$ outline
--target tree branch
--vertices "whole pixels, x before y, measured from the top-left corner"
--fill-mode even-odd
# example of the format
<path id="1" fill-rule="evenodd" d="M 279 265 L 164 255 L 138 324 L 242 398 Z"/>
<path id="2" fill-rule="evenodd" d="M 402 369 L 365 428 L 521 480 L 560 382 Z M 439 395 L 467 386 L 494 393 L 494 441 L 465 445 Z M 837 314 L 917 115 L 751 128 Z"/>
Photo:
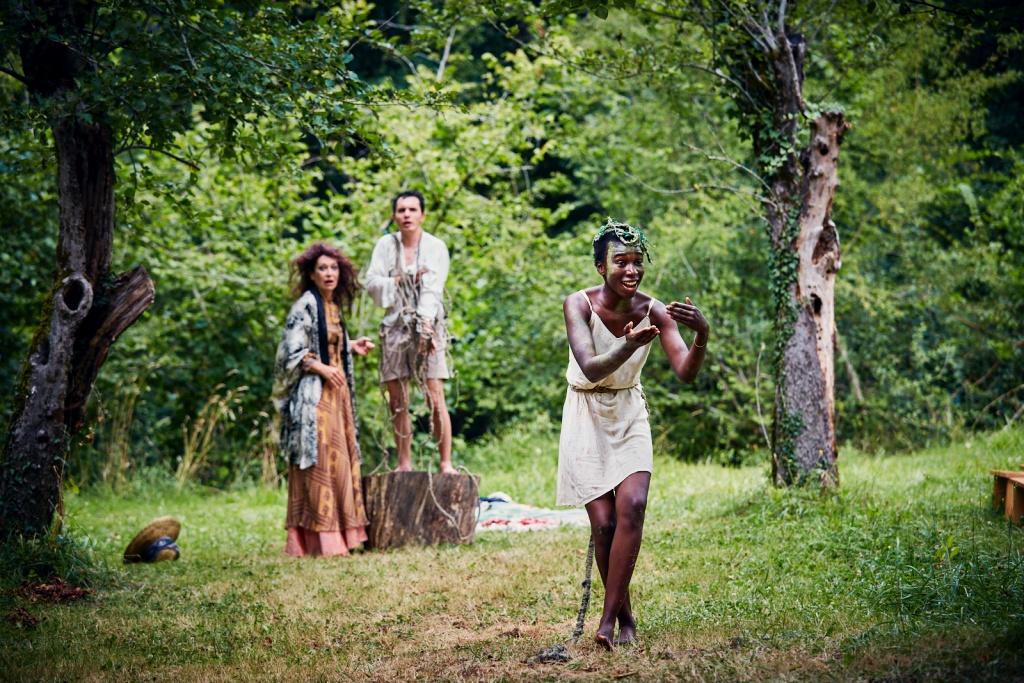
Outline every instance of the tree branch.
<path id="1" fill-rule="evenodd" d="M 28 83 L 25 76 L 11 69 L 1 66 L 0 67 L 0 73 L 3 73 L 20 82 L 27 87 Z"/>
<path id="2" fill-rule="evenodd" d="M 649 14 L 655 16 L 668 19 L 682 23 L 688 22 L 688 19 L 684 16 L 672 14 L 664 11 L 654 9 L 649 7 L 637 6 L 638 10 Z"/>
<path id="3" fill-rule="evenodd" d="M 386 42 L 370 41 L 371 44 L 390 54 L 405 65 L 414 77 L 418 79 L 418 73 L 414 64 L 403 54 L 393 46 Z"/>
<path id="4" fill-rule="evenodd" d="M 681 68 L 697 70 L 709 74 L 734 87 L 753 105 L 757 105 L 754 98 L 743 85 L 718 69 L 691 62 L 677 62 L 673 65 Z M 678 15 L 648 7 L 638 6 L 638 10 L 654 16 L 682 23 L 690 21 L 686 16 Z M 513 37 L 512 39 L 524 46 L 524 44 Z M 568 64 L 578 69 L 578 65 Z"/>
<path id="5" fill-rule="evenodd" d="M 1024 384 L 1021 384 L 1005 392 L 988 403 L 978 412 L 977 416 L 972 423 L 972 427 L 974 427 L 985 413 L 991 408 L 1022 389 L 1024 389 Z"/>
<path id="6" fill-rule="evenodd" d="M 185 33 L 182 31 L 180 34 L 185 51 L 187 57 L 194 71 L 200 70 L 197 64 L 190 51 Z"/>
<path id="7" fill-rule="evenodd" d="M 756 102 L 753 97 L 744 86 L 734 79 L 723 73 L 720 69 L 707 67 L 694 63 L 683 62 L 675 65 L 684 68 L 698 70 L 713 75 L 736 88 L 751 104 L 756 106 Z"/>
<path id="8" fill-rule="evenodd" d="M 247 60 L 257 64 L 270 71 L 279 75 L 282 75 L 278 67 L 265 61 L 234 45 L 225 42 L 204 29 L 199 25 L 192 21 L 186 18 L 180 17 L 166 10 L 152 5 L 147 6 L 155 13 L 178 23 L 205 37 L 216 44 L 228 51 L 236 54 Z"/>
<path id="9" fill-rule="evenodd" d="M 821 12 L 814 12 L 812 15 L 823 19 L 821 21 L 816 23 L 807 41 L 808 45 L 813 45 L 817 44 L 817 38 L 820 31 L 827 22 L 827 19 L 833 14 L 837 0 L 830 0 L 830 4 L 828 10 Z M 872 31 L 868 34 L 874 36 L 876 32 Z"/>
<path id="10" fill-rule="evenodd" d="M 456 31 L 456 26 L 453 25 L 449 33 L 438 68 L 436 74 L 435 81 L 440 82 L 443 77 L 446 64 L 449 57 Z"/>
<path id="11" fill-rule="evenodd" d="M 764 196 L 744 188 L 714 183 L 694 183 L 691 187 L 676 189 L 659 188 L 648 183 L 642 179 L 626 171 L 621 171 L 625 176 L 647 189 L 658 194 L 671 195 L 696 194 L 708 189 L 713 189 L 725 191 L 752 198 L 763 204 L 770 204 L 771 200 Z"/>
<path id="12" fill-rule="evenodd" d="M 732 165 L 735 169 L 743 171 L 755 180 L 771 194 L 773 190 L 769 185 L 758 173 L 741 163 L 726 156 L 721 156 L 713 155 L 707 151 L 689 143 L 684 143 L 685 146 L 691 150 L 702 155 L 708 160 L 724 162 Z"/>
<path id="13" fill-rule="evenodd" d="M 394 22 L 389 19 L 387 20 L 374 20 L 374 22 L 378 27 L 389 28 L 410 32 L 414 31 L 417 27 L 414 25 L 402 24 Z"/>
<path id="14" fill-rule="evenodd" d="M 941 12 L 960 17 L 973 18 L 971 19 L 978 17 L 977 13 L 970 11 L 960 11 L 922 0 L 905 0 L 908 4 L 921 6 Z"/>
<path id="15" fill-rule="evenodd" d="M 166 150 L 158 148 L 138 144 L 125 146 L 117 151 L 118 155 L 125 152 L 129 152 L 133 150 L 142 150 L 162 154 L 186 166 L 194 171 L 198 171 L 202 168 L 198 164 Z"/>

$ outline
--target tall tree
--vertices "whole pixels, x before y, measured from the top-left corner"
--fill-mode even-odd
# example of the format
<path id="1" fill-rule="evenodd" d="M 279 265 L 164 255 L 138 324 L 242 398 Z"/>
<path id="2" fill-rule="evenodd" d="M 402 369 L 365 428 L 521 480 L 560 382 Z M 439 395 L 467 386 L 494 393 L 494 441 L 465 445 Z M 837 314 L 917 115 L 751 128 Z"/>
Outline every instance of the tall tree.
<path id="1" fill-rule="evenodd" d="M 814 474 L 822 486 L 838 485 L 834 382 L 835 323 L 834 282 L 840 263 L 839 237 L 831 212 L 838 181 L 839 144 L 849 126 L 840 108 L 811 109 L 804 99 L 804 69 L 808 48 L 806 37 L 789 23 L 786 0 L 775 3 L 722 3 L 723 15 L 704 23 L 718 49 L 721 72 L 731 77 L 737 110 L 752 139 L 770 245 L 770 285 L 775 311 L 775 396 L 771 445 L 773 480 L 780 485 L 801 483 Z"/>
<path id="2" fill-rule="evenodd" d="M 115 156 L 141 150 L 171 153 L 173 137 L 193 124 L 195 112 L 215 125 L 209 143 L 223 153 L 260 153 L 260 141 L 250 125 L 259 115 L 291 120 L 324 142 L 358 134 L 357 107 L 367 102 L 369 92 L 348 65 L 355 40 L 375 40 L 360 4 L 170 2 L 61 0 L 33 3 L 7 0 L 0 10 L 0 72 L 20 84 L 24 94 L 0 104 L 0 120 L 6 126 L 28 126 L 39 135 L 49 135 L 55 157 L 59 204 L 59 235 L 53 291 L 25 363 L 16 404 L 0 458 L 0 534 L 38 535 L 50 526 L 60 498 L 64 459 L 71 436 L 82 427 L 91 387 L 113 343 L 153 302 L 154 285 L 142 266 L 118 275 L 110 272 L 115 232 Z"/>

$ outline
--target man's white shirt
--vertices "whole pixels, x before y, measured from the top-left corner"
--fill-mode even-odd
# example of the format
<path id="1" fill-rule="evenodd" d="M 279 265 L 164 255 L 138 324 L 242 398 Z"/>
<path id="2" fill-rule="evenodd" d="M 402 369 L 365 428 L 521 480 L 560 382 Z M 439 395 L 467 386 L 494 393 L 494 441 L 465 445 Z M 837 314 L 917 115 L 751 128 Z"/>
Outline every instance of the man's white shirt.
<path id="1" fill-rule="evenodd" d="M 443 293 L 449 270 L 449 252 L 443 241 L 427 232 L 422 231 L 417 256 L 410 265 L 405 262 L 400 236 L 395 233 L 382 236 L 375 245 L 369 266 L 365 272 L 366 288 L 376 304 L 386 309 L 383 325 L 390 326 L 397 322 L 401 313 L 397 295 L 398 286 L 393 277 L 399 273 L 392 272 L 397 262 L 405 273 L 415 274 L 418 269 L 427 268 L 421 278 L 419 299 L 416 314 L 419 319 L 434 322 L 441 313 L 443 304 Z"/>

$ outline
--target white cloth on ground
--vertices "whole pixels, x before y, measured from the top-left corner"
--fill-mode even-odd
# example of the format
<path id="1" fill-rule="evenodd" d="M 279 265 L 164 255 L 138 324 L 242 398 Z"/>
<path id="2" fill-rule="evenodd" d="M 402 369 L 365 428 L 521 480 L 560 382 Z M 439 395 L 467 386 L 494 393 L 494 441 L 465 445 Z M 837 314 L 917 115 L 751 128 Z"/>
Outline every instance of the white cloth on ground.
<path id="1" fill-rule="evenodd" d="M 575 526 L 589 526 L 589 519 L 585 511 L 580 509 L 548 509 L 531 506 L 515 502 L 508 495 L 501 492 L 495 492 L 480 498 L 478 518 L 476 528 L 476 532 L 491 531 L 518 532 L 554 529 L 564 525 Z"/>

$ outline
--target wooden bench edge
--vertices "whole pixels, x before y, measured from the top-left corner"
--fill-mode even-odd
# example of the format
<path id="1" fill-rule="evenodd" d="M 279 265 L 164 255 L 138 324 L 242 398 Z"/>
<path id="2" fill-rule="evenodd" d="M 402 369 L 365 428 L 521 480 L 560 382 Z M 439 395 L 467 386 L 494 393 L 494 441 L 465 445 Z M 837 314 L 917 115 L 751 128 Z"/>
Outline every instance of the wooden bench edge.
<path id="1" fill-rule="evenodd" d="M 996 477 L 1004 479 L 1024 480 L 1024 472 L 1017 471 L 992 470 L 991 474 Z"/>

